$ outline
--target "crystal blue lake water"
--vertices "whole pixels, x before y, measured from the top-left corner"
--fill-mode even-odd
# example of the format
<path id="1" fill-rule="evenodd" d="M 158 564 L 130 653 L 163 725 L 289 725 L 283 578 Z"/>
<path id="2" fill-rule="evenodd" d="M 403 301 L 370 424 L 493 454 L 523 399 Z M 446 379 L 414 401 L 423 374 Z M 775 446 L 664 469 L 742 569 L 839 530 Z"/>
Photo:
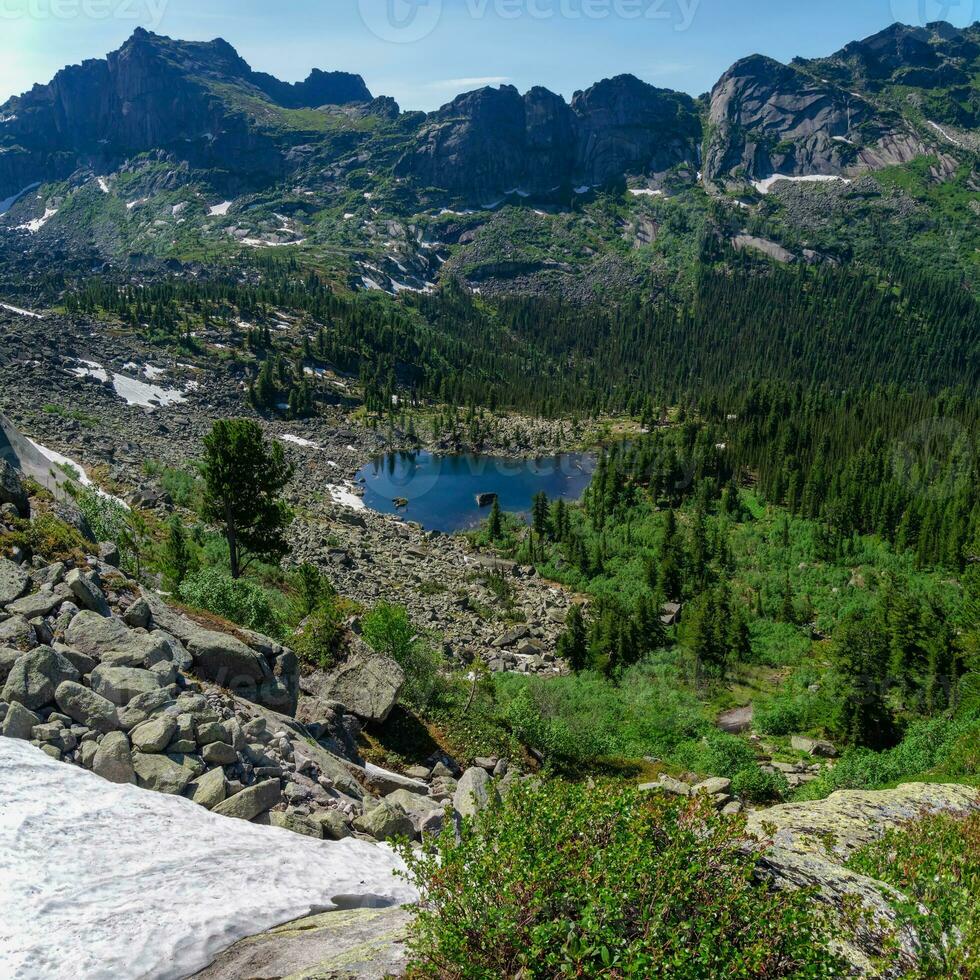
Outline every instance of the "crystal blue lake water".
<path id="1" fill-rule="evenodd" d="M 594 455 L 573 453 L 529 459 L 516 459 L 475 454 L 442 455 L 422 451 L 413 453 L 391 453 L 371 461 L 358 472 L 357 479 L 365 485 L 364 504 L 377 512 L 398 515 L 422 525 L 425 529 L 452 532 L 473 528 L 489 516 L 490 506 L 479 506 L 476 495 L 496 493 L 503 510 L 527 517 L 535 494 L 543 490 L 551 499 L 579 500 L 590 482 L 597 461 Z M 407 506 L 398 506 L 395 500 L 407 499 Z"/>

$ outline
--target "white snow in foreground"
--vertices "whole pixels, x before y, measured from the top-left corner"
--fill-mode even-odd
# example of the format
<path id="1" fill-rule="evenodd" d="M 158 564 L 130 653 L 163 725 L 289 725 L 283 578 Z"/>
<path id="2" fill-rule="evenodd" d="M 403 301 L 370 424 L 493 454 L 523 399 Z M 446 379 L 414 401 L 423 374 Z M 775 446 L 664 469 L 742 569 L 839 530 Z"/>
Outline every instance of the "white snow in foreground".
<path id="1" fill-rule="evenodd" d="M 791 176 L 776 174 L 762 180 L 752 182 L 756 190 L 763 195 L 768 194 L 773 185 L 780 181 L 784 181 L 796 183 L 815 182 L 819 183 L 830 182 L 852 183 L 849 179 L 834 175 L 823 175 Z"/>
<path id="2" fill-rule="evenodd" d="M 325 490 L 332 502 L 342 507 L 353 510 L 365 510 L 366 507 L 362 498 L 355 493 L 351 485 L 326 485 Z"/>
<path id="3" fill-rule="evenodd" d="M 953 144 L 961 147 L 965 145 L 962 142 L 951 135 L 942 127 L 933 121 L 928 121 L 928 125 L 940 134 L 948 141 Z"/>
<path id="4" fill-rule="evenodd" d="M 37 233 L 48 221 L 58 213 L 58 209 L 46 208 L 43 216 L 29 221 L 23 224 L 16 226 L 16 230 L 25 230 L 33 234 Z"/>
<path id="5" fill-rule="evenodd" d="M 44 319 L 42 315 L 14 306 L 4 303 L 0 303 L 0 308 L 14 314 L 35 319 Z"/>
<path id="6" fill-rule="evenodd" d="M 40 186 L 40 182 L 36 182 L 29 185 L 22 190 L 8 198 L 0 201 L 0 215 L 5 213 L 22 197 L 30 191 Z"/>
<path id="7" fill-rule="evenodd" d="M 112 383 L 116 394 L 130 405 L 148 408 L 167 407 L 186 401 L 186 391 L 165 388 L 138 380 L 115 372 L 111 377 Z M 80 360 L 79 366 L 71 369 L 76 378 L 91 377 L 104 383 L 110 379 L 110 374 L 103 366 L 96 362 Z M 153 372 L 161 369 L 149 368 Z"/>
<path id="8" fill-rule="evenodd" d="M 664 196 L 664 191 L 646 188 L 629 188 L 629 193 L 634 196 L 645 196 L 660 197 Z"/>
<path id="9" fill-rule="evenodd" d="M 211 216 L 226 216 L 233 202 L 231 201 L 225 201 L 210 207 L 208 213 Z"/>
<path id="10" fill-rule="evenodd" d="M 388 848 L 350 839 L 338 842 L 315 840 L 281 829 L 218 816 L 185 799 L 108 782 L 85 770 L 52 760 L 27 742 L 0 738 L 0 764 L 4 777 L 3 805 L 0 809 L 0 886 L 4 913 L 0 920 L 0 975 L 9 980 L 60 980 L 65 977 L 116 980 L 121 977 L 179 980 L 207 966 L 220 952 L 238 940 L 308 914 L 343 907 L 373 907 L 417 901 L 414 890 L 394 874 L 401 864 Z"/>
<path id="11" fill-rule="evenodd" d="M 292 434 L 287 434 L 280 437 L 281 441 L 299 446 L 305 448 L 320 450 L 322 447 L 317 443 Z"/>

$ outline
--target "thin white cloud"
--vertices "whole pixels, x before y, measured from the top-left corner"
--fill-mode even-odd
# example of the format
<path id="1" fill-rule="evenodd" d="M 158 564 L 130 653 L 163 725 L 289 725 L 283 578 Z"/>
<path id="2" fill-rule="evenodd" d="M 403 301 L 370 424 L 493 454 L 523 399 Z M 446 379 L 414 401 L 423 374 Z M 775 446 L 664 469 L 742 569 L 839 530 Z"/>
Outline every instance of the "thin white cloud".
<path id="1" fill-rule="evenodd" d="M 427 83 L 426 88 L 438 90 L 464 90 L 504 84 L 510 81 L 510 76 L 489 76 L 485 77 L 469 77 L 439 80 Z"/>

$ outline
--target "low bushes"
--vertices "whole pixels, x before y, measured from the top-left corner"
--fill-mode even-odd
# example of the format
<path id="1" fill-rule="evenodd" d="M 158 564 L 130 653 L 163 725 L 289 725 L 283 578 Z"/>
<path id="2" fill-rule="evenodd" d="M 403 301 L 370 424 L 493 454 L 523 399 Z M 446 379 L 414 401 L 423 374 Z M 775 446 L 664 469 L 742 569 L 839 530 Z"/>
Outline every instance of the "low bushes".
<path id="1" fill-rule="evenodd" d="M 730 978 L 820 978 L 840 975 L 840 966 L 827 947 L 827 925 L 806 893 L 774 893 L 753 883 L 753 859 L 743 852 L 743 824 L 719 816 L 705 801 L 667 802 L 605 784 L 592 786 L 553 781 L 514 786 L 502 802 L 493 802 L 477 823 L 465 822 L 458 836 L 450 825 L 427 851 L 402 850 L 410 874 L 424 897 L 411 931 L 411 977 L 494 979 L 501 977 L 669 977 L 673 980 L 700 980 L 715 976 Z"/>
<path id="2" fill-rule="evenodd" d="M 285 631 L 281 596 L 275 595 L 253 582 L 245 579 L 234 580 L 230 575 L 215 567 L 208 567 L 189 576 L 181 584 L 179 593 L 181 600 L 191 606 L 211 612 L 247 628 L 281 639 Z"/>

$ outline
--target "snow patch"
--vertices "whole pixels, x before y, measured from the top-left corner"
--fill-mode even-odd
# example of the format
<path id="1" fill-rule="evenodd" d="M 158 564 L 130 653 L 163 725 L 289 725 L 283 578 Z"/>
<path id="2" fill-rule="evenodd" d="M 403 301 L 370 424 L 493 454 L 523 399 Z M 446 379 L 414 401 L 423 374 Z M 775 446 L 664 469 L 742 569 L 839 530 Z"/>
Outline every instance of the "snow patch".
<path id="1" fill-rule="evenodd" d="M 345 484 L 343 485 L 329 485 L 325 486 L 325 491 L 333 503 L 348 509 L 362 511 L 366 509 L 363 499 L 355 493 L 352 484 Z"/>
<path id="2" fill-rule="evenodd" d="M 630 188 L 629 193 L 634 196 L 638 197 L 642 196 L 659 197 L 665 196 L 663 190 L 646 188 Z"/>
<path id="3" fill-rule="evenodd" d="M 118 373 L 111 374 L 98 362 L 79 360 L 78 365 L 70 370 L 78 378 L 90 377 L 104 383 L 111 380 L 116 394 L 129 405 L 150 408 L 165 407 L 186 402 L 186 390 L 168 389 L 141 381 Z M 160 370 L 151 368 L 152 371 Z"/>
<path id="4" fill-rule="evenodd" d="M 932 128 L 948 141 L 956 146 L 963 147 L 964 145 L 961 141 L 950 135 L 943 127 L 932 121 L 927 121 L 929 126 Z"/>
<path id="5" fill-rule="evenodd" d="M 280 437 L 281 441 L 299 446 L 299 447 L 317 450 L 321 450 L 323 448 L 317 443 L 292 434 L 287 434 Z"/>
<path id="6" fill-rule="evenodd" d="M 125 501 L 106 492 L 94 484 L 82 466 L 72 459 L 56 451 L 50 449 L 28 438 L 28 443 L 57 469 L 66 469 L 72 474 L 72 478 L 81 486 L 94 490 L 99 496 L 116 503 L 126 510 L 131 509 Z M 0 821 L 0 836 L 2 836 L 2 821 Z M 0 965 L 2 965 L 2 955 L 0 955 Z"/>
<path id="7" fill-rule="evenodd" d="M 751 182 L 756 190 L 763 195 L 767 195 L 775 183 L 782 181 L 797 183 L 813 182 L 818 183 L 842 182 L 850 185 L 851 180 L 835 175 L 821 175 L 791 176 L 776 174 L 762 180 Z"/>
<path id="8" fill-rule="evenodd" d="M 108 194 L 110 190 L 108 183 L 105 177 L 97 177 L 97 182 L 100 189 L 104 194 Z"/>
<path id="9" fill-rule="evenodd" d="M 32 234 L 36 233 L 53 217 L 58 213 L 58 209 L 46 208 L 44 215 L 40 218 L 34 219 L 23 224 L 16 226 L 16 230 L 25 230 Z"/>
<path id="10" fill-rule="evenodd" d="M 208 211 L 209 216 L 226 216 L 233 202 L 231 201 L 225 201 L 210 207 Z"/>
<path id="11" fill-rule="evenodd" d="M 286 830 L 218 816 L 184 798 L 108 782 L 80 768 L 55 761 L 25 741 L 1 739 L 0 766 L 4 774 L 4 804 L 0 819 L 0 878 L 4 883 L 4 914 L 0 922 L 0 975 L 15 980 L 51 980 L 72 976 L 96 980 L 135 977 L 175 980 L 197 973 L 233 942 L 311 913 L 351 907 L 377 907 L 415 902 L 418 894 L 398 876 L 402 864 L 388 847 L 351 839 L 338 842 L 315 840 Z"/>
<path id="12" fill-rule="evenodd" d="M 0 303 L 0 308 L 14 314 L 35 319 L 45 319 L 42 315 L 11 305 L 4 303 Z"/>

